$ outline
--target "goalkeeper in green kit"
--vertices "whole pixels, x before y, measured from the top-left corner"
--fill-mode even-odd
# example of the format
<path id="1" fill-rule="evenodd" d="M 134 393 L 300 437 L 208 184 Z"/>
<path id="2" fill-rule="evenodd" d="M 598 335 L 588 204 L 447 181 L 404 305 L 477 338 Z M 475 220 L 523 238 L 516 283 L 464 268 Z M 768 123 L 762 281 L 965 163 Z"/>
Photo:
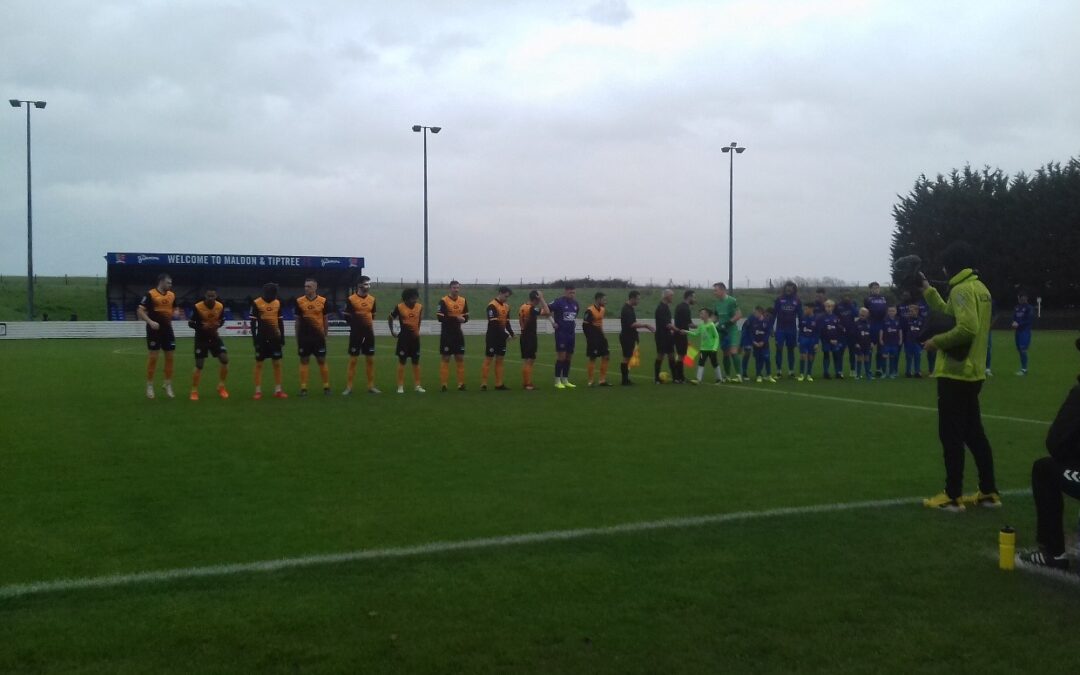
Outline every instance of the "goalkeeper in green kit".
<path id="1" fill-rule="evenodd" d="M 714 320 L 720 336 L 720 343 L 723 359 L 723 370 L 729 380 L 736 383 L 743 382 L 735 367 L 733 357 L 738 353 L 740 342 L 740 331 L 737 323 L 742 317 L 736 299 L 728 294 L 726 285 L 721 282 L 713 284 L 714 294 L 716 300 L 715 305 Z"/>
<path id="2" fill-rule="evenodd" d="M 696 379 L 690 380 L 691 384 L 700 384 L 703 380 L 705 361 L 710 361 L 715 373 L 715 384 L 722 384 L 724 378 L 717 359 L 717 350 L 720 344 L 720 335 L 714 320 L 714 312 L 707 308 L 702 308 L 699 313 L 702 322 L 696 327 L 687 331 L 681 331 L 688 336 L 700 336 L 700 348 L 698 356 Z"/>

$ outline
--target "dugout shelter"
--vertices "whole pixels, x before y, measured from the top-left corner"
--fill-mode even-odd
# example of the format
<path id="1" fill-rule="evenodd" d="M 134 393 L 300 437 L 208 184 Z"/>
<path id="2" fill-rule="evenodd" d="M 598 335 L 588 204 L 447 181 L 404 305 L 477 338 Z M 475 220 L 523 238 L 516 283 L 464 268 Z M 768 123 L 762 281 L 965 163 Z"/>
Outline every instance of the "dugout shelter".
<path id="1" fill-rule="evenodd" d="M 178 303 L 189 314 L 194 304 L 201 299 L 206 285 L 215 285 L 226 310 L 226 320 L 246 318 L 251 301 L 260 294 L 264 283 L 278 282 L 286 319 L 293 319 L 290 299 L 302 296 L 304 280 L 310 277 L 317 280 L 320 292 L 336 309 L 342 306 L 364 270 L 364 258 L 353 256 L 310 256 L 110 252 L 105 255 L 107 266 L 106 301 L 109 320 L 130 320 L 136 318 L 136 308 L 143 295 L 156 284 L 160 273 L 167 273 L 171 276 Z"/>

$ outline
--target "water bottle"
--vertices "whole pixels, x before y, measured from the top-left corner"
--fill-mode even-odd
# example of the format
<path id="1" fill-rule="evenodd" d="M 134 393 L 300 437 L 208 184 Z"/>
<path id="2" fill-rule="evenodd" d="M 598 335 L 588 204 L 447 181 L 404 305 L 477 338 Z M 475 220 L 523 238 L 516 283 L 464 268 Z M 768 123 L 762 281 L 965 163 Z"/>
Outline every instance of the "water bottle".
<path id="1" fill-rule="evenodd" d="M 1015 547 L 1016 537 L 1015 530 L 1010 526 L 1006 525 L 999 533 L 999 567 L 1003 570 L 1013 570 L 1015 565 Z"/>

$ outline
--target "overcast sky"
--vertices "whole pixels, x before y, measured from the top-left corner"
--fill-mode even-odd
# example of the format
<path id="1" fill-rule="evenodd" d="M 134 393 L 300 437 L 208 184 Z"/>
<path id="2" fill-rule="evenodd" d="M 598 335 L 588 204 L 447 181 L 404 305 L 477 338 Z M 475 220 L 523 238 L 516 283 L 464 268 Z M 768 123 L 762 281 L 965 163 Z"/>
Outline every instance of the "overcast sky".
<path id="1" fill-rule="evenodd" d="M 720 149 L 733 140 L 749 148 L 735 159 L 735 285 L 788 276 L 830 276 L 861 282 L 887 277 L 892 206 L 920 174 L 985 163 L 1012 173 L 1080 154 L 1080 2 L 765 0 L 688 2 L 627 0 L 366 2 L 5 0 L 0 8 L 0 96 L 48 101 L 47 109 L 33 111 L 35 267 L 38 274 L 103 274 L 105 251 L 192 252 L 364 256 L 373 277 L 422 277 L 422 139 L 411 124 L 442 125 L 443 133 L 428 137 L 432 279 L 508 279 L 590 275 L 704 281 L 727 279 L 728 157 Z M 25 111 L 6 107 L 0 122 L 0 273 L 26 272 Z"/>

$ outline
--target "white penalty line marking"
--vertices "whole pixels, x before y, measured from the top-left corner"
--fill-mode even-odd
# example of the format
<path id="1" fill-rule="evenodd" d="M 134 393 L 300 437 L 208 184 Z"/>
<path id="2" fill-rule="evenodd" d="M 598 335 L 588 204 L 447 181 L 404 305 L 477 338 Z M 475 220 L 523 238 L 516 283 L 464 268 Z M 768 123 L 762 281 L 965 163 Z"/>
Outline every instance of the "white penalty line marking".
<path id="1" fill-rule="evenodd" d="M 758 511 L 746 511 L 619 524 L 619 525 L 550 531 L 454 541 L 441 541 L 411 546 L 374 549 L 243 563 L 168 569 L 155 571 L 94 577 L 74 578 L 0 586 L 0 599 L 10 599 L 68 591 L 121 587 L 182 580 L 276 571 L 375 560 L 394 559 L 463 551 L 578 540 L 587 538 L 673 529 L 681 529 L 762 519 L 920 504 L 921 499 L 909 497 L 892 499 L 778 508 Z M 1002 491 L 1003 496 L 1030 493 L 1027 489 Z"/>

